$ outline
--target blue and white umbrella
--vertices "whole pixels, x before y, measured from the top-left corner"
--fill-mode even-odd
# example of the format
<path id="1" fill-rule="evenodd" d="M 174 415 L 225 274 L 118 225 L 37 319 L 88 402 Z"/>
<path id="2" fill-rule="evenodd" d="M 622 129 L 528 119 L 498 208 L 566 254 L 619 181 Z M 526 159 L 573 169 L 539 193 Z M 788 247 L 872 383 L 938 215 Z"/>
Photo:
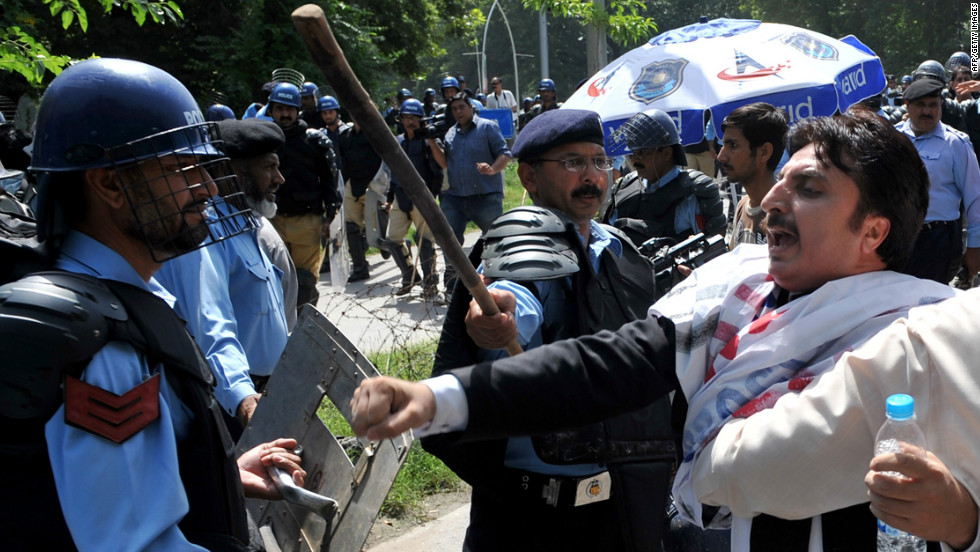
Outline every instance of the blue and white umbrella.
<path id="1" fill-rule="evenodd" d="M 786 109 L 791 124 L 805 117 L 828 115 L 881 92 L 886 84 L 880 60 L 872 51 L 853 36 L 837 39 L 793 26 L 749 20 L 715 19 L 664 32 L 614 61 L 593 76 L 564 103 L 564 107 L 597 111 L 602 116 L 609 154 L 614 155 L 628 150 L 620 137 L 612 133 L 636 112 L 658 107 L 674 118 L 684 144 L 699 143 L 704 137 L 704 111 L 709 109 L 716 126 L 735 108 L 753 102 L 764 101 Z"/>

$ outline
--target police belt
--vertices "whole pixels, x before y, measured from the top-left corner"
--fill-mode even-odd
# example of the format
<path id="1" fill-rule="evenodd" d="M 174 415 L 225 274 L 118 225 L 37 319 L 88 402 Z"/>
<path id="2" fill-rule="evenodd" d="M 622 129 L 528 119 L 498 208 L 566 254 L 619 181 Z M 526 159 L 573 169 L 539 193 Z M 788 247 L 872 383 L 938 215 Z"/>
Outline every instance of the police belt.
<path id="1" fill-rule="evenodd" d="M 285 212 L 281 210 L 277 210 L 276 216 L 293 217 L 300 217 L 310 215 L 318 215 L 322 216 L 324 213 L 322 209 L 318 212 L 310 209 L 309 210 L 305 210 L 294 212 L 289 211 Z"/>
<path id="2" fill-rule="evenodd" d="M 929 231 L 940 228 L 945 227 L 949 225 L 957 224 L 961 221 L 957 220 L 941 221 L 933 221 L 923 224 L 921 231 Z"/>
<path id="3" fill-rule="evenodd" d="M 611 477 L 608 471 L 581 477 L 555 476 L 520 470 L 508 470 L 511 474 L 511 481 L 520 486 L 520 494 L 526 497 L 528 504 L 551 506 L 557 508 L 570 508 L 603 502 L 611 498 Z"/>

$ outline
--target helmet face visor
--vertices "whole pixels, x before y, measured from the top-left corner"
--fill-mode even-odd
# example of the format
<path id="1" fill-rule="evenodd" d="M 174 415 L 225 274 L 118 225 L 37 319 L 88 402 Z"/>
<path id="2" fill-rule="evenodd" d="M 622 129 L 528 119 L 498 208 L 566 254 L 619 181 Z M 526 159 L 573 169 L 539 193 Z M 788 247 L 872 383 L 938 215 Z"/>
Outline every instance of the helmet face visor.
<path id="1" fill-rule="evenodd" d="M 243 194 L 228 158 L 220 156 L 215 146 L 220 142 L 215 124 L 198 124 L 158 134 L 117 147 L 107 152 L 116 178 L 131 208 L 132 216 L 126 230 L 133 238 L 143 240 L 157 263 L 204 246 L 256 228 L 256 221 L 249 211 Z"/>

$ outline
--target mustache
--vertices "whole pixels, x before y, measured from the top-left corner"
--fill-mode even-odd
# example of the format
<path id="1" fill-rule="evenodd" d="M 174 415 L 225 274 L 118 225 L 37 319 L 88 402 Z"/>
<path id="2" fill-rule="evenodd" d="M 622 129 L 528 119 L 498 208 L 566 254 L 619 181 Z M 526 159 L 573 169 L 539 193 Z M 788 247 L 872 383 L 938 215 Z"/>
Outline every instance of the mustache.
<path id="1" fill-rule="evenodd" d="M 588 195 L 593 196 L 602 196 L 602 191 L 598 186 L 594 184 L 586 184 L 574 190 L 571 194 L 573 198 L 580 197 Z"/>
<path id="2" fill-rule="evenodd" d="M 186 205 L 182 211 L 186 213 L 192 213 L 196 214 L 204 208 L 206 208 L 209 201 L 205 199 L 198 200 Z"/>
<path id="3" fill-rule="evenodd" d="M 766 215 L 765 223 L 767 228 L 773 228 L 773 227 L 798 235 L 798 229 L 794 220 L 790 217 L 778 212 L 771 212 Z"/>

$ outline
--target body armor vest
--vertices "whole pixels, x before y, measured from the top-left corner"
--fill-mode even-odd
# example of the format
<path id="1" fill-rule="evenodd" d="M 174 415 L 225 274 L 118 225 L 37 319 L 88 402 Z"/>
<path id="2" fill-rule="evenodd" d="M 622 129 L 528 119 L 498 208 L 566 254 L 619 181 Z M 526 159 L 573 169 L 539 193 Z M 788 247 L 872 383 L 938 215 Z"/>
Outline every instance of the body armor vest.
<path id="1" fill-rule="evenodd" d="M 80 280 L 99 293 L 98 301 L 118 302 L 129 316 L 109 322 L 109 335 L 105 341 L 118 340 L 126 342 L 145 355 L 152 372 L 165 365 L 167 381 L 183 405 L 192 412 L 193 422 L 186 438 L 177 442 L 179 471 L 190 509 L 178 526 L 189 541 L 215 551 L 243 551 L 248 539 L 243 492 L 234 453 L 234 446 L 212 393 L 214 377 L 195 343 L 169 305 L 151 293 L 124 283 L 71 273 L 46 273 L 45 277 L 63 288 L 76 289 Z M 27 530 L 29 534 L 0 537 L 15 539 L 24 538 L 30 549 L 75 550 L 60 507 L 50 466 L 43 427 L 50 416 L 2 419 L 0 462 L 11 473 L 23 473 L 19 479 L 32 489 L 27 506 L 14 510 L 10 528 Z M 18 368 L 79 376 L 97 349 L 85 361 L 67 366 Z M 46 520 L 47 530 L 37 531 L 36 519 Z M 50 312 L 51 324 L 58 324 L 58 313 Z M 44 314 L 46 304 L 37 311 Z"/>
<path id="2" fill-rule="evenodd" d="M 443 173 L 431 156 L 431 151 L 426 139 L 422 138 L 408 139 L 407 134 L 397 135 L 397 140 L 433 197 L 437 197 L 442 187 Z M 413 208 L 414 204 L 408 194 L 393 175 L 391 182 L 394 195 L 397 199 L 399 208 L 409 214 Z"/>
<path id="3" fill-rule="evenodd" d="M 638 246 L 648 239 L 656 237 L 669 237 L 680 241 L 694 234 L 690 228 L 680 232 L 675 230 L 675 220 L 676 210 L 687 197 L 695 195 L 701 212 L 706 221 L 705 234 L 724 233 L 725 222 L 721 200 L 716 190 L 712 195 L 699 193 L 713 183 L 712 179 L 700 172 L 681 170 L 675 179 L 653 192 L 643 193 L 643 179 L 635 172 L 624 177 L 613 192 L 613 201 L 603 218 L 607 223 L 615 209 L 617 216 L 615 227 L 623 231 Z"/>
<path id="4" fill-rule="evenodd" d="M 280 170 L 285 180 L 276 193 L 279 213 L 287 215 L 324 214 L 324 203 L 336 203 L 336 184 L 330 181 L 332 171 L 324 154 L 318 147 L 307 139 L 307 127 L 304 121 L 300 121 L 285 132 L 285 142 L 277 151 L 280 161 Z"/>

